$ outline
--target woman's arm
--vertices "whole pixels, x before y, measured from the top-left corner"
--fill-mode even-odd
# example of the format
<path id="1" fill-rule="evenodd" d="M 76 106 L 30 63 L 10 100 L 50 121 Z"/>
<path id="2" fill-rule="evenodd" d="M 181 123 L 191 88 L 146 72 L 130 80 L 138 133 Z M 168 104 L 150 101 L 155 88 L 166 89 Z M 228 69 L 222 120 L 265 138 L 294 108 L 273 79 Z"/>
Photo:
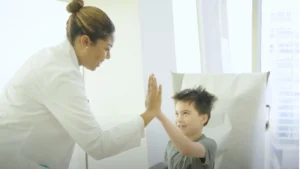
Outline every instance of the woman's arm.
<path id="1" fill-rule="evenodd" d="M 64 73 L 50 80 L 45 87 L 43 95 L 43 100 L 44 104 L 47 108 L 60 123 L 72 138 L 90 155 L 95 159 L 99 160 L 108 157 L 118 154 L 132 148 L 139 146 L 141 140 L 144 136 L 144 128 L 155 116 L 157 112 L 157 107 L 159 104 L 155 103 L 156 97 L 152 96 L 152 108 L 147 110 L 140 116 L 126 123 L 122 123 L 107 131 L 103 131 L 96 120 L 90 108 L 86 95 L 85 96 L 84 84 L 78 75 L 70 73 Z"/>

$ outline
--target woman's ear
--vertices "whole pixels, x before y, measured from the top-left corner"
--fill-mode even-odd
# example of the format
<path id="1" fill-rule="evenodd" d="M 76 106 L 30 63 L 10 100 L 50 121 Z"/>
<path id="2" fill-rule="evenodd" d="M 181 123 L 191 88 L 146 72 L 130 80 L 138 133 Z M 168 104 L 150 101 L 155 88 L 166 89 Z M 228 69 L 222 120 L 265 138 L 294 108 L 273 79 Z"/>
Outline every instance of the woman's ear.
<path id="1" fill-rule="evenodd" d="M 90 45 L 91 42 L 89 37 L 87 35 L 83 35 L 83 37 L 82 35 L 80 41 L 83 47 L 85 48 Z"/>

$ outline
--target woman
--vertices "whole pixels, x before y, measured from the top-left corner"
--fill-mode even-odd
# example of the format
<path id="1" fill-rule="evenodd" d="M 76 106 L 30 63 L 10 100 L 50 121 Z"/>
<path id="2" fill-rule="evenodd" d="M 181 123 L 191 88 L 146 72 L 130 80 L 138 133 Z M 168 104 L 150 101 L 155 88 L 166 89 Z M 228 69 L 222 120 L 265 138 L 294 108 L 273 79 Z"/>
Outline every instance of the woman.
<path id="1" fill-rule="evenodd" d="M 110 50 L 113 45 L 113 35 L 115 28 L 112 22 L 104 12 L 95 7 L 83 7 L 83 3 L 77 0 L 73 0 L 66 8 L 71 14 L 67 24 L 67 40 L 54 47 L 44 49 L 38 52 L 29 59 L 12 78 L 0 96 L 0 168 L 11 169 L 21 168 L 40 169 L 45 167 L 52 169 L 67 169 L 72 155 L 75 143 L 78 143 L 89 155 L 98 160 L 111 156 L 132 148 L 139 146 L 144 134 L 144 129 L 160 110 L 161 102 L 161 87 L 157 86 L 156 79 L 152 74 L 149 78 L 148 93 L 148 104 L 145 112 L 128 123 L 121 124 L 114 128 L 108 131 L 102 131 L 93 114 L 90 109 L 85 92 L 83 79 L 78 66 L 83 66 L 90 70 L 95 70 L 106 59 L 110 59 Z"/>

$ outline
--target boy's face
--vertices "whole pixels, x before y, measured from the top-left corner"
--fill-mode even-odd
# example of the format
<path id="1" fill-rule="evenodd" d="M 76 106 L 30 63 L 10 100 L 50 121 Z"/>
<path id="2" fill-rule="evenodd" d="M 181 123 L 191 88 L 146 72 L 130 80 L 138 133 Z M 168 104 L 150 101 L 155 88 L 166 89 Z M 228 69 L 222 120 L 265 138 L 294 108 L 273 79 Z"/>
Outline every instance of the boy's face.
<path id="1" fill-rule="evenodd" d="M 195 108 L 194 105 L 194 103 L 189 102 L 177 101 L 176 104 L 175 108 L 176 112 L 176 124 L 177 126 L 186 136 L 191 137 L 192 137 L 202 131 L 203 126 L 207 120 L 208 116 L 206 115 L 199 115 L 199 114 Z"/>

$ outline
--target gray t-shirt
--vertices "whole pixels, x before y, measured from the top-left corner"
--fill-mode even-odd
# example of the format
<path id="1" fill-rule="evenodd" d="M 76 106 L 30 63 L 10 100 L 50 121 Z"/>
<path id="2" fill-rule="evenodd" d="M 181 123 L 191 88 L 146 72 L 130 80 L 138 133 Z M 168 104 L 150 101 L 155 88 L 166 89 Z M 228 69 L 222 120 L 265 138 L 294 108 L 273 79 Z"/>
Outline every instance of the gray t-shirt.
<path id="1" fill-rule="evenodd" d="M 206 154 L 205 158 L 195 158 L 186 156 L 182 156 L 176 148 L 172 143 L 170 140 L 168 143 L 167 148 L 165 154 L 165 161 L 168 166 L 168 169 L 214 169 L 215 161 L 215 156 L 217 148 L 217 144 L 214 140 L 207 137 L 203 134 L 202 135 L 202 136 L 194 142 L 198 142 L 200 143 L 204 146 L 206 150 Z"/>

